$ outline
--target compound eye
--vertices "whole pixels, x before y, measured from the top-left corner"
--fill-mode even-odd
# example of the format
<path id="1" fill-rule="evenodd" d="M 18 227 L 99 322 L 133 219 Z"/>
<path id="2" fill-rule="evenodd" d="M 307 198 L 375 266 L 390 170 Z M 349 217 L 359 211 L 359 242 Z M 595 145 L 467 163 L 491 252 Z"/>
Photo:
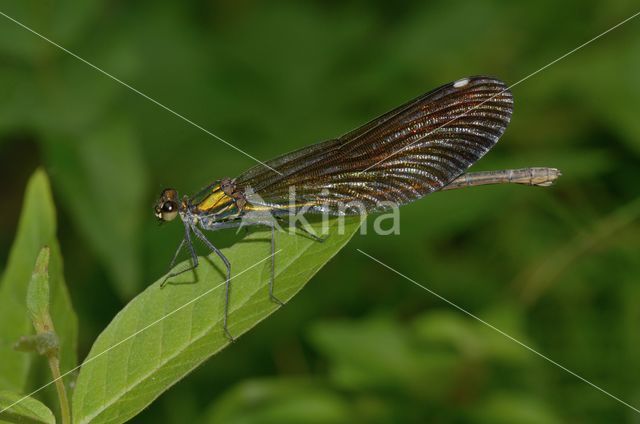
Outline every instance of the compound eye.
<path id="1" fill-rule="evenodd" d="M 175 202 L 171 201 L 165 201 L 162 207 L 162 211 L 165 212 L 173 212 L 176 210 L 176 206 Z"/>
<path id="2" fill-rule="evenodd" d="M 176 218 L 178 211 L 178 206 L 176 202 L 172 201 L 167 201 L 163 203 L 161 210 L 161 219 L 164 221 L 170 221 Z"/>

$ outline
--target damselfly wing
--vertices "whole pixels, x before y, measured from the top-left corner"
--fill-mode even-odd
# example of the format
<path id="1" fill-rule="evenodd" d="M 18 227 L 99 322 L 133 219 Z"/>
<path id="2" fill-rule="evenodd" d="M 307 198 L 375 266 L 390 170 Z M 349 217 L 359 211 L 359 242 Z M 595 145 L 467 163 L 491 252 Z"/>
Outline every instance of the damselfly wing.
<path id="1" fill-rule="evenodd" d="M 340 137 L 291 152 L 250 169 L 236 178 L 218 180 L 195 195 L 179 200 L 177 192 L 172 189 L 164 190 L 155 208 L 156 216 L 162 221 L 172 220 L 178 214 L 185 225 L 185 235 L 171 264 L 172 269 L 181 247 L 187 246 L 193 262 L 191 268 L 169 274 L 162 282 L 198 266 L 198 259 L 191 241 L 191 232 L 221 258 L 227 269 L 225 298 L 224 333 L 233 340 L 227 325 L 231 268 L 229 261 L 204 235 L 201 230 L 215 230 L 243 225 L 260 225 L 271 227 L 272 274 L 269 286 L 270 298 L 281 305 L 274 293 L 274 269 L 275 237 L 272 217 L 300 211 L 338 215 L 375 211 L 390 204 L 402 205 L 444 188 L 453 182 L 458 186 L 470 185 L 468 177 L 461 182 L 457 179 L 495 144 L 506 129 L 512 113 L 513 101 L 511 93 L 502 81 L 490 77 L 478 76 L 463 79 L 443 86 L 408 102 L 401 106 Z M 482 181 L 496 181 L 509 177 L 508 182 L 527 182 L 523 180 L 511 181 L 510 176 L 493 174 Z"/>
<path id="2" fill-rule="evenodd" d="M 334 214 L 359 213 L 356 209 L 340 210 L 339 206 L 354 202 L 364 205 L 367 211 L 373 211 L 386 203 L 405 204 L 442 188 L 459 176 L 490 149 L 504 132 L 512 114 L 513 97 L 503 82 L 489 77 L 471 77 L 445 85 L 419 97 L 340 137 L 283 155 L 265 163 L 281 173 L 279 175 L 263 165 L 255 166 L 235 179 L 238 190 L 251 189 L 269 206 L 275 209 L 290 208 L 290 189 L 295 187 L 295 201 L 300 206 L 307 205 L 310 213 L 327 211 Z"/>

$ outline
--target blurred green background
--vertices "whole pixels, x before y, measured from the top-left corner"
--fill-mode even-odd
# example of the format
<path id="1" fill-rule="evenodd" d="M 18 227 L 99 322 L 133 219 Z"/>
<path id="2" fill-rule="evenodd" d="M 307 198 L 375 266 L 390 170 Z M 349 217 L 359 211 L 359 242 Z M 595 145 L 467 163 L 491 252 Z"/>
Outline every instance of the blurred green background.
<path id="1" fill-rule="evenodd" d="M 473 170 L 537 166 L 561 167 L 564 175 L 553 189 L 500 186 L 439 193 L 402 208 L 399 236 L 357 236 L 290 304 L 183 380 L 136 418 L 136 422 L 375 422 L 640 422 L 640 415 L 356 252 L 360 248 L 633 405 L 640 406 L 640 196 L 640 17 L 514 88 L 515 111 L 507 134 Z M 351 2 L 177 2 L 82 0 L 0 0 L 1 10 L 261 160 L 343 133 L 421 93 L 467 75 L 488 74 L 513 83 L 639 10 L 635 1 L 511 1 Z M 254 164 L 251 160 L 0 16 L 0 179 L 3 191 L 0 212 L 0 264 L 4 265 L 14 235 L 27 177 L 42 164 L 52 178 L 68 285 L 80 320 L 80 358 L 84 357 L 98 333 L 135 294 L 164 273 L 183 231 L 179 224 L 158 227 L 151 208 L 159 191 L 168 185 L 188 194 L 216 178 L 236 175 Z M 217 245 L 229 245 L 240 236 L 229 230 L 210 236 Z"/>

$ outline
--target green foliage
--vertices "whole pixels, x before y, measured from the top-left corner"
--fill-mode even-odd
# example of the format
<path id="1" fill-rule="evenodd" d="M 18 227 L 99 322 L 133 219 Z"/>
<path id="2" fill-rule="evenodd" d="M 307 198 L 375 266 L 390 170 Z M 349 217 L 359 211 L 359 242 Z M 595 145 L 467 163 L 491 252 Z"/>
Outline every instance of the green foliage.
<path id="1" fill-rule="evenodd" d="M 8 391 L 0 391 L 0 411 L 11 405 L 16 404 L 6 411 L 0 413 L 0 422 L 14 423 L 19 424 L 54 424 L 56 421 L 52 412 L 43 404 L 39 401 L 30 397 L 24 398 L 24 396 Z"/>
<path id="2" fill-rule="evenodd" d="M 47 142 L 45 147 L 47 156 L 54 164 L 61 163 L 56 176 L 62 198 L 66 201 L 73 219 L 106 265 L 120 295 L 124 298 L 132 297 L 137 290 L 140 278 L 139 232 L 144 203 L 143 199 L 147 189 L 143 166 L 134 133 L 126 122 L 116 121 L 105 126 L 93 128 L 90 136 L 81 140 L 71 135 L 52 136 Z"/>
<path id="3" fill-rule="evenodd" d="M 47 358 L 51 372 L 52 381 L 55 385 L 58 392 L 62 422 L 66 424 L 71 424 L 70 410 L 65 386 L 60 370 L 60 343 L 50 313 L 50 297 L 49 274 L 50 248 L 46 246 L 40 250 L 27 292 L 26 305 L 36 332 L 36 336 L 23 336 L 16 347 L 28 351 L 28 347 Z"/>
<path id="4" fill-rule="evenodd" d="M 208 259 L 203 258 L 195 273 L 187 273 L 175 278 L 164 288 L 160 288 L 161 279 L 152 284 L 125 307 L 98 338 L 81 369 L 73 399 L 73 415 L 77 423 L 124 422 L 138 413 L 163 392 L 212 355 L 229 345 L 230 341 L 222 331 L 224 300 L 224 272 L 217 255 L 211 254 Z M 268 298 L 267 288 L 270 277 L 269 231 L 253 233 L 232 247 L 222 250 L 233 266 L 229 329 L 233 337 L 242 335 L 280 307 Z M 278 234 L 277 243 L 275 283 L 275 295 L 284 302 L 290 300 L 319 269 L 346 244 L 359 226 L 359 218 L 349 220 L 343 235 L 338 233 L 336 220 L 329 226 L 330 236 L 322 243 L 307 237 L 282 233 Z M 189 264 L 188 260 L 178 265 L 176 269 L 182 269 Z"/>
<path id="5" fill-rule="evenodd" d="M 0 9 L 261 160 L 342 133 L 442 83 L 473 74 L 492 74 L 512 84 L 634 13 L 638 6 L 629 0 L 508 2 L 504 1 L 393 2 L 113 2 L 98 0 L 23 1 L 4 2 Z M 389 237 L 360 236 L 351 243 L 384 261 L 631 404 L 639 406 L 640 352 L 639 218 L 640 122 L 637 117 L 640 92 L 639 16 L 513 88 L 515 112 L 503 139 L 473 170 L 555 165 L 564 172 L 556 187 L 547 190 L 518 187 L 489 187 L 436 194 L 401 209 L 401 235 Z M 46 166 L 54 189 L 67 277 L 82 323 L 79 352 L 85 358 L 96 338 L 128 300 L 164 272 L 183 230 L 177 224 L 158 227 L 150 212 L 156 194 L 167 186 L 188 195 L 216 178 L 237 175 L 254 162 L 0 16 L 0 179 L 3 183 L 0 213 L 0 266 L 5 267 L 0 288 L 0 388 L 22 394 L 48 381 L 33 366 L 34 356 L 12 351 L 13 344 L 30 329 L 24 296 L 38 251 L 44 244 L 51 246 L 51 313 L 58 332 L 75 342 L 75 321 L 67 297 L 55 292 L 64 285 L 52 203 L 40 173 L 24 196 L 24 184 L 37 166 Z M 172 388 L 135 418 L 136 422 L 184 422 L 201 417 L 233 421 L 298 418 L 298 405 L 324 405 L 318 417 L 377 422 L 629 422 L 636 413 L 454 310 L 444 311 L 440 302 L 347 247 L 290 304 Z M 242 239 L 229 230 L 210 235 L 216 246 L 227 247 Z M 202 281 L 192 286 L 169 286 L 161 293 L 206 289 Z M 75 349 L 62 355 L 66 371 L 75 365 Z M 261 392 L 252 405 L 252 389 Z"/>
<path id="6" fill-rule="evenodd" d="M 62 260 L 55 235 L 56 229 L 55 211 L 47 177 L 43 171 L 37 171 L 29 181 L 17 233 L 0 287 L 0 297 L 2 304 L 0 311 L 0 388 L 8 390 L 19 391 L 25 390 L 29 372 L 36 357 L 15 351 L 13 347 L 20 337 L 33 332 L 26 301 L 29 284 L 36 259 L 43 246 L 50 246 L 49 275 L 50 307 L 61 347 L 62 373 L 76 366 L 77 321 L 62 274 Z M 42 309 L 43 297 L 37 298 L 31 292 L 29 306 L 33 309 Z"/>
<path id="7" fill-rule="evenodd" d="M 324 381 L 307 377 L 252 380 L 245 381 L 230 389 L 214 403 L 205 418 L 207 422 L 249 423 L 272 422 L 370 422 L 374 423 L 439 421 L 446 422 L 519 422 L 535 424 L 562 422 L 549 397 L 533 399 L 529 393 L 536 387 L 526 376 L 526 370 L 535 367 L 536 358 L 528 355 L 503 336 L 493 337 L 495 333 L 475 321 L 470 322 L 452 311 L 438 309 L 418 316 L 411 322 L 401 325 L 390 316 L 382 315 L 364 319 L 323 322 L 310 329 L 311 342 L 322 355 L 328 369 L 329 380 Z M 515 323 L 520 320 L 517 313 L 507 310 L 483 313 L 490 320 L 499 316 L 515 322 L 509 330 L 514 336 L 522 336 Z M 497 389 L 499 380 L 508 380 L 512 390 L 504 393 Z"/>
<path id="8" fill-rule="evenodd" d="M 26 300 L 26 305 L 33 324 L 37 332 L 52 331 L 50 324 L 49 306 L 50 300 L 49 277 L 49 271 L 50 249 L 46 246 L 40 250 L 37 258 L 31 280 L 28 286 Z"/>
<path id="9" fill-rule="evenodd" d="M 310 423 L 327 424 L 352 422 L 351 406 L 336 392 L 328 385 L 302 378 L 283 378 L 281 379 L 249 380 L 231 389 L 211 406 L 211 411 L 202 421 L 214 424 L 222 422 L 230 424 L 241 423 L 247 424 L 276 423 L 285 424 Z"/>

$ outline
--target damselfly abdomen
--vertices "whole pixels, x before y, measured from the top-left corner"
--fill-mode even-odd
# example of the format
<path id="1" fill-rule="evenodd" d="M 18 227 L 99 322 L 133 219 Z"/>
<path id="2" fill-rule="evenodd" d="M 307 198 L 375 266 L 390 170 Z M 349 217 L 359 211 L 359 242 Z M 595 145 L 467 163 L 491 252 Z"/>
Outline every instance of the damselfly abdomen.
<path id="1" fill-rule="evenodd" d="M 470 173 L 464 172 L 493 146 L 504 132 L 510 120 L 513 108 L 512 95 L 504 83 L 494 78 L 480 76 L 462 79 L 438 88 L 407 103 L 338 138 L 299 149 L 252 168 L 234 179 L 226 178 L 216 181 L 193 196 L 180 199 L 174 189 L 164 189 L 155 208 L 157 219 L 168 222 L 179 215 L 185 227 L 185 235 L 171 263 L 171 269 L 183 246 L 187 246 L 193 261 L 190 268 L 168 274 L 164 281 L 198 266 L 198 258 L 192 244 L 192 234 L 199 239 L 224 262 L 226 269 L 225 304 L 223 325 L 226 336 L 233 339 L 228 329 L 228 310 L 230 294 L 231 265 L 225 256 L 201 232 L 250 225 L 271 227 L 272 262 L 269 295 L 274 302 L 282 304 L 274 294 L 274 218 L 297 213 L 344 215 L 372 212 L 394 205 L 402 205 L 439 190 L 486 184 L 515 183 L 544 186 L 552 183 L 561 173 L 552 167 Z"/>

